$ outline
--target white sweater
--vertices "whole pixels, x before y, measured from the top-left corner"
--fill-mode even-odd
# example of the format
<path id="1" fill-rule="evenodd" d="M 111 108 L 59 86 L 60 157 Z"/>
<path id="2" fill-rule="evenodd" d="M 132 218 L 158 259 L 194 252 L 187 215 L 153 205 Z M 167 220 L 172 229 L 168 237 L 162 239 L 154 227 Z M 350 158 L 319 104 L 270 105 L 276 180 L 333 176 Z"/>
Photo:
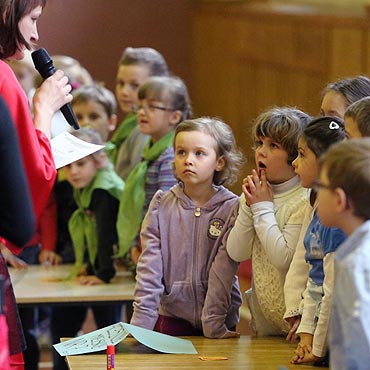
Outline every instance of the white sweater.
<path id="1" fill-rule="evenodd" d="M 227 250 L 231 258 L 237 261 L 241 261 L 252 258 L 253 283 L 252 288 L 253 301 L 257 303 L 260 309 L 258 313 L 264 317 L 260 318 L 269 325 L 271 324 L 272 331 L 259 330 L 257 317 L 253 317 L 254 313 L 250 306 L 252 317 L 257 323 L 257 334 L 283 334 L 290 329 L 283 317 L 285 310 L 284 294 L 283 290 L 286 274 L 294 254 L 308 202 L 307 190 L 300 186 L 298 177 L 294 177 L 286 182 L 278 185 L 272 185 L 274 197 L 273 202 L 267 201 L 257 202 L 250 207 L 246 205 L 244 194 L 240 197 L 239 212 L 235 225 L 230 234 L 227 243 Z"/>

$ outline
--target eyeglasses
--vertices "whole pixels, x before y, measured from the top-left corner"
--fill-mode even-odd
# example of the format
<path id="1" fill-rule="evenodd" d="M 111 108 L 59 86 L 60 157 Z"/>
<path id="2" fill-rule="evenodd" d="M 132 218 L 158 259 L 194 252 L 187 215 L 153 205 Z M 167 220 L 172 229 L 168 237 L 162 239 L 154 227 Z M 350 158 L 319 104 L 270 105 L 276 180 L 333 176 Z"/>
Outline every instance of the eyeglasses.
<path id="1" fill-rule="evenodd" d="M 322 189 L 332 190 L 332 187 L 329 185 L 321 183 L 318 179 L 317 181 L 315 181 L 313 185 L 313 189 L 317 192 Z"/>
<path id="2" fill-rule="evenodd" d="M 137 107 L 137 111 L 143 109 L 146 114 L 154 112 L 155 110 L 168 111 L 174 111 L 174 109 L 166 107 L 157 106 L 152 104 L 142 104 Z"/>

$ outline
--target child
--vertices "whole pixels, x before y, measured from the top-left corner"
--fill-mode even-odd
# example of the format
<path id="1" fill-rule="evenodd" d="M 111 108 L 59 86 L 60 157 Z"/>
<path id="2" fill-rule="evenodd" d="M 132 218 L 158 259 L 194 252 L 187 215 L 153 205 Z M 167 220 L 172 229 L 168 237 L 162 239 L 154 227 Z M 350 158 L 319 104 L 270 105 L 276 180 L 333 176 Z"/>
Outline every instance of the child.
<path id="1" fill-rule="evenodd" d="M 117 119 L 116 112 L 117 105 L 113 93 L 104 87 L 97 84 L 91 84 L 89 85 L 82 85 L 73 91 L 73 100 L 71 104 L 79 125 L 81 127 L 89 128 L 96 131 L 99 135 L 105 144 L 108 137 L 115 127 Z M 74 255 L 73 248 L 68 229 L 68 221 L 76 207 L 73 197 L 73 190 L 71 185 L 66 181 L 65 177 L 64 168 L 58 171 L 58 181 L 54 188 L 58 209 L 57 220 L 58 218 L 58 228 L 57 251 L 62 257 L 63 263 L 69 263 L 74 262 Z"/>
<path id="2" fill-rule="evenodd" d="M 83 85 L 73 92 L 73 100 L 71 104 L 80 127 L 86 127 L 96 131 L 100 136 L 103 142 L 106 143 L 111 132 L 113 132 L 116 126 L 117 121 L 117 117 L 116 113 L 117 105 L 114 95 L 111 91 L 104 87 L 97 84 L 92 85 Z"/>
<path id="3" fill-rule="evenodd" d="M 138 97 L 137 95 L 139 87 L 151 76 L 169 76 L 168 67 L 162 55 L 157 51 L 151 48 L 134 48 L 128 47 L 124 51 L 119 63 L 116 81 L 116 97 L 119 105 L 125 117 L 123 121 L 118 127 L 111 139 L 112 146 L 109 150 L 109 155 L 115 167 L 116 172 L 125 180 L 126 180 L 130 172 L 141 159 L 142 151 L 149 139 L 149 137 L 141 133 L 137 125 L 137 117 L 136 112 L 138 104 Z"/>
<path id="4" fill-rule="evenodd" d="M 304 238 L 303 242 L 306 253 L 304 258 L 309 265 L 309 270 L 306 290 L 303 299 L 304 306 L 301 320 L 297 330 L 300 340 L 291 363 L 319 362 L 325 357 L 327 349 L 327 337 L 329 320 L 331 295 L 333 279 L 332 263 L 333 253 L 341 242 L 345 239 L 345 235 L 338 229 L 328 228 L 322 226 L 317 216 L 315 198 L 315 192 L 311 192 L 311 204 L 314 208 L 312 219 L 304 233 Z M 312 188 L 319 175 L 318 159 L 333 143 L 343 140 L 345 136 L 343 123 L 339 118 L 329 117 L 323 117 L 314 120 L 307 126 L 299 140 L 297 157 L 293 162 L 293 166 L 301 181 L 301 185 L 305 188 Z M 300 268 L 303 264 L 303 258 L 300 264 L 292 265 L 290 269 L 296 268 L 290 275 L 290 284 L 294 284 L 294 277 L 304 273 L 305 269 Z M 292 310 L 292 312 L 300 312 L 299 306 Z M 293 325 L 295 321 L 290 318 L 289 322 Z M 302 248 L 299 243 L 297 248 Z M 288 318 L 287 313 L 284 318 Z"/>
<path id="5" fill-rule="evenodd" d="M 321 169 L 320 180 L 317 184 L 318 196 L 318 213 L 321 221 L 325 226 L 338 227 L 344 231 L 348 238 L 344 243 L 340 245 L 335 254 L 335 281 L 333 291 L 330 332 L 330 368 L 334 370 L 347 369 L 353 369 L 364 370 L 369 368 L 370 360 L 370 327 L 369 320 L 370 314 L 369 307 L 370 287 L 369 283 L 370 239 L 370 167 L 370 138 L 347 141 L 334 146 L 320 159 Z"/>
<path id="6" fill-rule="evenodd" d="M 362 98 L 370 95 L 370 79 L 365 76 L 356 76 L 349 78 L 339 80 L 326 86 L 323 92 L 323 97 L 320 112 L 321 116 L 334 116 L 343 119 L 345 112 L 349 105 Z"/>
<path id="7" fill-rule="evenodd" d="M 141 235 L 143 250 L 138 263 L 136 279 L 134 310 L 131 324 L 154 330 L 171 335 L 204 335 L 213 338 L 239 337 L 234 328 L 238 322 L 241 297 L 236 276 L 237 264 L 228 257 L 225 248 L 224 239 L 231 226 L 230 213 L 237 208 L 237 197 L 221 185 L 227 181 L 234 181 L 241 159 L 240 153 L 236 150 L 234 138 L 231 129 L 220 120 L 209 118 L 200 118 L 192 120 L 186 120 L 177 126 L 174 140 L 175 160 L 174 168 L 180 183 L 167 192 L 160 190 L 154 196 L 144 220 Z"/>
<path id="8" fill-rule="evenodd" d="M 344 119 L 346 135 L 349 139 L 353 138 L 357 138 L 366 137 L 370 136 L 370 97 L 366 97 L 357 101 L 349 106 L 344 115 Z"/>
<path id="9" fill-rule="evenodd" d="M 115 173 L 104 152 L 100 151 L 65 166 L 65 171 L 67 179 L 74 189 L 73 194 L 78 207 L 69 220 L 69 228 L 74 247 L 76 260 L 72 276 L 78 276 L 80 284 L 85 285 L 107 284 L 116 275 L 112 257 L 114 253 L 113 248 L 117 241 L 116 222 L 120 196 L 124 185 L 123 180 Z M 53 310 L 52 323 L 52 329 L 53 343 L 58 342 L 60 337 L 73 337 L 81 329 L 88 307 L 80 306 Z M 91 306 L 97 327 L 101 328 L 117 322 L 117 305 L 106 305 L 104 306 Z M 100 136 L 90 129 L 82 128 L 72 134 L 85 141 L 95 144 L 103 144 Z M 61 369 L 66 369 L 65 361 L 55 352 L 54 356 L 54 370 Z M 88 263 L 84 266 L 85 249 L 87 249 Z"/>
<path id="10" fill-rule="evenodd" d="M 247 301 L 252 317 L 251 325 L 254 333 L 260 336 L 269 335 L 281 335 L 288 330 L 287 323 L 283 321 L 284 305 L 283 286 L 286 273 L 295 249 L 303 218 L 303 211 L 307 202 L 307 192 L 299 186 L 299 181 L 291 164 L 297 153 L 297 145 L 298 139 L 310 117 L 297 109 L 287 108 L 275 108 L 262 114 L 257 118 L 253 131 L 255 146 L 255 158 L 257 169 L 244 179 L 242 188 L 243 192 L 240 198 L 239 215 L 227 241 L 227 250 L 231 258 L 240 261 L 252 258 L 253 281 L 251 289 L 246 292 Z"/>
<path id="11" fill-rule="evenodd" d="M 181 79 L 174 77 L 152 77 L 140 87 L 139 94 L 140 105 L 138 109 L 138 120 L 141 133 L 149 136 L 150 140 L 142 152 L 142 161 L 137 164 L 127 179 L 126 186 L 121 198 L 117 226 L 119 238 L 119 256 L 125 256 L 131 247 L 130 255 L 135 265 L 140 251 L 138 238 L 141 224 L 152 198 L 156 191 L 160 189 L 164 191 L 168 190 L 177 182 L 173 174 L 173 164 L 174 154 L 172 144 L 176 125 L 191 116 L 191 108 L 188 93 L 185 85 Z M 133 265 L 126 259 L 129 269 L 135 269 Z"/>

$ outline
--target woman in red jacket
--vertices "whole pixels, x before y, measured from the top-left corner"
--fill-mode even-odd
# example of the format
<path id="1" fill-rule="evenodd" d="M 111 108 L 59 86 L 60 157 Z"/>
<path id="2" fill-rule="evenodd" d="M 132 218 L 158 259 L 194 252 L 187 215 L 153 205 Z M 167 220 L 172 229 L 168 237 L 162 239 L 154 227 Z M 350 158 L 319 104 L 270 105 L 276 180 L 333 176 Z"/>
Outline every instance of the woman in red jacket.
<path id="1" fill-rule="evenodd" d="M 34 115 L 33 120 L 27 98 L 23 90 L 10 67 L 6 64 L 5 60 L 23 58 L 25 49 L 30 49 L 31 45 L 38 40 L 37 23 L 47 0 L 0 0 L 0 94 L 4 99 L 9 109 L 15 125 L 28 184 L 32 200 L 34 212 L 37 220 L 46 204 L 53 186 L 56 175 L 56 171 L 49 140 L 50 134 L 51 119 L 54 113 L 62 106 L 72 100 L 71 89 L 67 79 L 62 71 L 58 71 L 46 80 L 37 91 L 33 99 Z M 9 332 L 9 341 L 12 369 L 24 369 L 22 351 L 24 347 L 23 335 L 17 329 L 17 323 L 13 320 L 8 320 Z M 6 246 L 13 252 L 18 253 L 20 249 L 6 241 Z M 7 312 L 16 312 L 16 307 L 7 307 Z M 13 294 L 12 289 L 8 289 L 7 294 Z"/>

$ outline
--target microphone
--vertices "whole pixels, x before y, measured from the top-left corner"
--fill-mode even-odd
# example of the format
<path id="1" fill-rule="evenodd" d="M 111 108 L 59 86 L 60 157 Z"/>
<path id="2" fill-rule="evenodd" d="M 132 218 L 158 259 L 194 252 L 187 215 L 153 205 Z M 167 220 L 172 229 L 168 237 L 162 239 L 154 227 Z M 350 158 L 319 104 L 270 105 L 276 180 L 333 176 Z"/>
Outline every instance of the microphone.
<path id="1" fill-rule="evenodd" d="M 46 50 L 43 48 L 41 48 L 31 53 L 31 56 L 36 69 L 44 79 L 46 79 L 54 74 L 56 70 L 53 64 L 53 61 Z M 75 130 L 80 128 L 78 124 L 77 120 L 69 103 L 68 103 L 60 108 L 63 115 L 71 127 L 72 126 Z"/>

